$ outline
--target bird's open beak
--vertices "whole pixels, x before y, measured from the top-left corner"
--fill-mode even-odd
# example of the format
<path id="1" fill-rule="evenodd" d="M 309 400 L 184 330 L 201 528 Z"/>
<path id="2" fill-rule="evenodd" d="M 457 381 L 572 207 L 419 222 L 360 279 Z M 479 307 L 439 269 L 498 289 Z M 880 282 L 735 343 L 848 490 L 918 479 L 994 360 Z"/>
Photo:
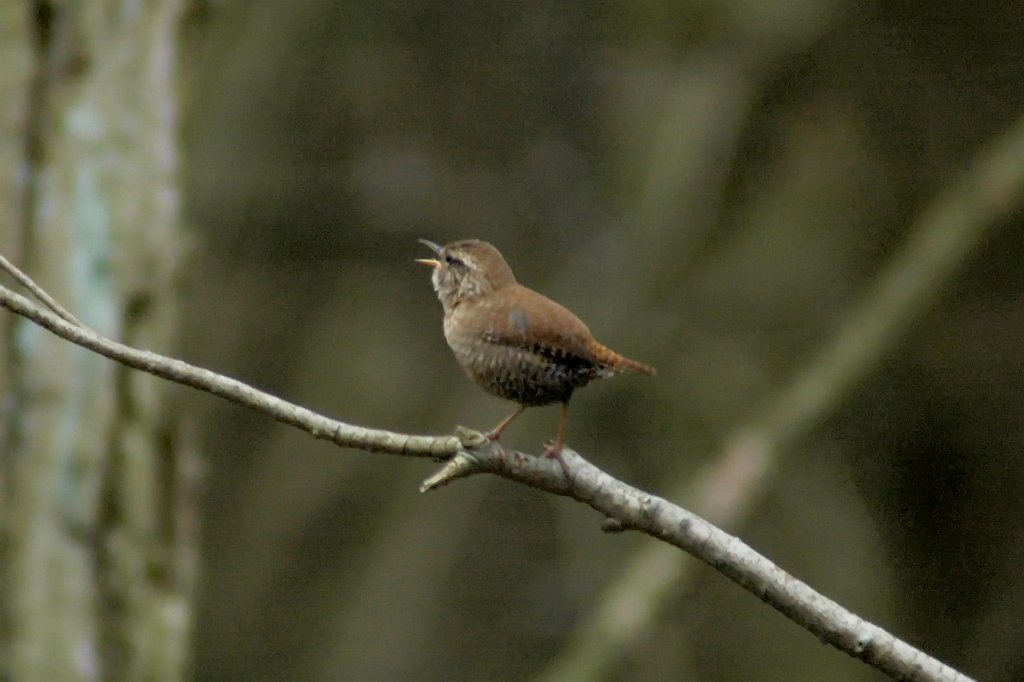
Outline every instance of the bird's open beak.
<path id="1" fill-rule="evenodd" d="M 440 256 L 443 252 L 443 247 L 435 243 L 425 239 L 419 239 L 419 242 L 426 246 Z M 431 258 L 426 258 L 424 259 L 415 259 L 415 262 L 430 266 L 434 268 L 441 268 L 441 263 L 439 260 Z"/>

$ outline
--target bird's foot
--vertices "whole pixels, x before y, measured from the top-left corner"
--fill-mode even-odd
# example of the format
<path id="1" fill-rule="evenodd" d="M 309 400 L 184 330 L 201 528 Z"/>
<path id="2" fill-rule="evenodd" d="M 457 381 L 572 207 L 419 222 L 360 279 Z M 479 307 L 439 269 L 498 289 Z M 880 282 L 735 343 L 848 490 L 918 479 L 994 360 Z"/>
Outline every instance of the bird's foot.
<path id="1" fill-rule="evenodd" d="M 462 426 L 457 426 L 455 430 L 455 434 L 460 440 L 464 447 L 474 447 L 482 445 L 490 440 L 490 435 Z"/>
<path id="2" fill-rule="evenodd" d="M 502 432 L 497 429 L 493 431 L 488 431 L 485 433 L 481 433 L 483 440 L 479 443 L 482 444 L 485 442 L 493 442 L 495 448 L 502 457 L 506 456 L 505 447 L 501 442 Z"/>
<path id="3" fill-rule="evenodd" d="M 571 477 L 569 469 L 562 455 L 562 445 L 549 441 L 545 444 L 544 457 L 554 459 L 559 463 L 566 479 L 570 479 Z"/>
<path id="4" fill-rule="evenodd" d="M 505 449 L 501 443 L 500 440 L 501 433 L 496 431 L 492 431 L 485 434 L 484 435 L 487 441 L 491 442 L 498 451 L 503 455 L 506 453 Z"/>

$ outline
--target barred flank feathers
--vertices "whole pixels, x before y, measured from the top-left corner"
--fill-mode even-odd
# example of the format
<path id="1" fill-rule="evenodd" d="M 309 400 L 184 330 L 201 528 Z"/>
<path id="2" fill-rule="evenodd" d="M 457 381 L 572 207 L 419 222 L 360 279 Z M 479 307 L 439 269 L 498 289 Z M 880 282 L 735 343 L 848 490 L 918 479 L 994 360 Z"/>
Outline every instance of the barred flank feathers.
<path id="1" fill-rule="evenodd" d="M 594 353 L 597 363 L 601 369 L 614 373 L 625 371 L 633 371 L 652 376 L 656 375 L 656 370 L 652 367 L 622 356 L 609 348 L 595 341 L 593 343 L 592 352 Z"/>

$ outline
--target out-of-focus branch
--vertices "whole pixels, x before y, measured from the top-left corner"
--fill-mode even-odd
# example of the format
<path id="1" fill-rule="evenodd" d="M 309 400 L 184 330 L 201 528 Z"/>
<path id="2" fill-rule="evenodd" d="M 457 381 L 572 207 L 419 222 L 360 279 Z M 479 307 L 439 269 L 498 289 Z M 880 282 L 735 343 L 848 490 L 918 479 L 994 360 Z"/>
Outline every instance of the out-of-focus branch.
<path id="1" fill-rule="evenodd" d="M 553 460 L 504 449 L 478 433 L 463 430 L 455 437 L 415 436 L 362 428 L 332 420 L 219 374 L 177 360 L 120 344 L 60 317 L 0 285 L 0 305 L 67 340 L 136 369 L 232 400 L 334 443 L 365 450 L 449 460 L 441 470 L 423 482 L 422 491 L 435 489 L 455 479 L 478 473 L 491 473 L 587 504 L 610 519 L 616 530 L 635 529 L 683 550 L 704 561 L 812 633 L 837 648 L 898 679 L 967 682 L 969 678 L 848 611 L 790 575 L 737 539 L 684 509 L 617 480 L 568 449 L 562 452 L 567 470 Z M 9 271 L 13 266 L 0 260 L 0 267 Z"/>
<path id="2" fill-rule="evenodd" d="M 945 189 L 919 217 L 905 245 L 895 254 L 833 337 L 787 386 L 764 402 L 764 408 L 727 438 L 722 455 L 694 480 L 680 480 L 671 487 L 673 498 L 692 500 L 695 511 L 719 526 L 732 527 L 743 521 L 759 492 L 769 481 L 787 447 L 823 421 L 925 311 L 989 231 L 1021 204 L 1024 193 L 1024 118 L 977 156 L 970 168 Z M 579 626 L 574 640 L 540 678 L 552 682 L 574 679 L 598 679 L 614 668 L 614 664 L 660 616 L 660 605 L 674 603 L 668 594 L 685 588 L 687 565 L 680 555 L 655 544 L 641 549 L 628 563 L 624 573 L 608 587 L 588 619 Z"/>

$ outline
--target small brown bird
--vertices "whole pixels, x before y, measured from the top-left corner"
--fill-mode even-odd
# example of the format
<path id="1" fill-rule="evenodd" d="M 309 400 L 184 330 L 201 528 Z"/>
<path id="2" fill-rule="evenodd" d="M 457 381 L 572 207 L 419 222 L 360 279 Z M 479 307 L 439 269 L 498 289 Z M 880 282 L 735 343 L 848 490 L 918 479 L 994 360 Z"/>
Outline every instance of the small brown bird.
<path id="1" fill-rule="evenodd" d="M 469 376 L 488 392 L 519 404 L 519 408 L 486 435 L 496 442 L 506 427 L 528 407 L 562 402 L 557 437 L 544 453 L 564 463 L 561 458 L 567 420 L 568 402 L 574 391 L 597 378 L 613 376 L 624 371 L 634 371 L 655 376 L 653 368 L 622 356 L 596 341 L 587 326 L 570 311 L 548 298 L 517 283 L 512 271 L 498 250 L 490 244 L 479 240 L 462 240 L 443 246 L 421 239 L 438 257 L 416 260 L 433 268 L 432 283 L 444 310 L 444 335 L 457 360 Z"/>

